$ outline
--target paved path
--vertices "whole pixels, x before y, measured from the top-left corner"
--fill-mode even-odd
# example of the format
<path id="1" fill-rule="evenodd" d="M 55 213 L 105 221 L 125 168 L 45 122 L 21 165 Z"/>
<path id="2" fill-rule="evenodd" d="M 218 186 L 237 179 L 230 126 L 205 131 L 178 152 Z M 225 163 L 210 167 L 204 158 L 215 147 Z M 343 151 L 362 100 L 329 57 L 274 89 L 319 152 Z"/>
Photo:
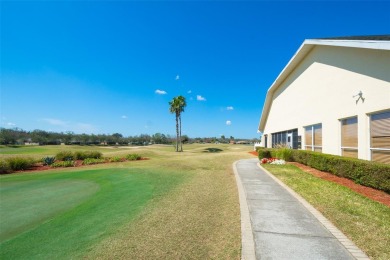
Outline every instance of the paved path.
<path id="1" fill-rule="evenodd" d="M 369 258 L 325 218 L 308 203 L 273 176 L 258 166 L 258 158 L 237 161 L 233 166 L 235 172 L 240 198 L 242 233 L 242 259 L 253 259 L 327 259 L 367 259 Z"/>

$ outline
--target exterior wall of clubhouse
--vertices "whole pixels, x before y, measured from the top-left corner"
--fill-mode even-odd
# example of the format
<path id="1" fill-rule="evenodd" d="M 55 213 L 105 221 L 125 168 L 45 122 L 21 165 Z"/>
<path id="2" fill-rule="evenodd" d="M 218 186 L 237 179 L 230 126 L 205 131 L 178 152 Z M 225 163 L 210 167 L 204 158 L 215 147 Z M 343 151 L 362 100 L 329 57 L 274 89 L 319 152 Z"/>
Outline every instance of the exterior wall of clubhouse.
<path id="1" fill-rule="evenodd" d="M 317 151 L 332 154 L 390 163 L 390 37 L 383 37 L 379 39 L 350 40 L 340 39 L 306 40 L 269 89 L 266 98 L 259 125 L 259 131 L 263 133 L 260 146 L 273 147 L 279 144 L 287 145 L 293 148 Z"/>

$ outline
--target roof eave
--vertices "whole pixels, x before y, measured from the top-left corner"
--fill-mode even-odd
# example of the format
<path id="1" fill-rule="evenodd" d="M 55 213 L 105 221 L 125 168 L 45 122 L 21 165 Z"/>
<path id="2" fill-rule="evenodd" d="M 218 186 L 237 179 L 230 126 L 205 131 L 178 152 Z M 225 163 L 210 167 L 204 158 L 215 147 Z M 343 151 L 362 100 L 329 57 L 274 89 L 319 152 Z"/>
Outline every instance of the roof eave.
<path id="1" fill-rule="evenodd" d="M 261 133 L 262 132 L 264 131 L 265 123 L 268 116 L 269 111 L 271 103 L 271 100 L 274 93 L 281 84 L 288 76 L 296 66 L 296 65 L 300 63 L 303 58 L 311 51 L 314 46 L 311 44 L 304 41 L 298 50 L 290 60 L 288 63 L 281 72 L 268 90 L 267 93 L 265 102 L 263 108 L 262 114 L 259 125 L 258 129 Z"/>

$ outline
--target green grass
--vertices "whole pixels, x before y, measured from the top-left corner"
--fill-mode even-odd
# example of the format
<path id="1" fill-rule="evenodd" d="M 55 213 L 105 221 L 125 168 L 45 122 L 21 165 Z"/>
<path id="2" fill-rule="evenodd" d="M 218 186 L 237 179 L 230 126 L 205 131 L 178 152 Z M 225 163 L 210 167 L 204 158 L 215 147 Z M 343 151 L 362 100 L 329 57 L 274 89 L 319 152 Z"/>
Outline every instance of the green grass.
<path id="1" fill-rule="evenodd" d="M 372 259 L 390 259 L 390 208 L 384 205 L 367 198 L 341 185 L 315 177 L 308 173 L 304 172 L 296 167 L 291 165 L 264 165 L 265 168 L 290 187 L 302 196 L 317 209 L 345 234 Z"/>
<path id="2" fill-rule="evenodd" d="M 34 180 L 2 182 L 0 185 L 0 193 L 2 198 L 1 205 L 0 219 L 2 220 L 0 227 L 0 243 L 8 240 L 26 231 L 32 229 L 53 217 L 69 210 L 80 204 L 89 198 L 98 191 L 99 185 L 91 181 L 76 179 L 37 179 Z"/>
<path id="3" fill-rule="evenodd" d="M 0 204 L 2 213 L 7 218 L 20 214 L 17 220 L 9 220 L 6 225 L 0 224 L 2 237 L 0 259 L 48 259 L 52 258 L 73 259 L 85 258 L 94 259 L 169 259 L 173 258 L 220 259 L 240 259 L 241 240 L 240 235 L 240 217 L 237 190 L 231 165 L 235 160 L 254 157 L 248 154 L 252 147 L 244 146 L 219 145 L 220 153 L 203 153 L 210 146 L 200 145 L 185 145 L 183 153 L 175 153 L 173 146 L 153 146 L 136 149 L 123 148 L 115 149 L 107 149 L 103 156 L 121 156 L 135 152 L 151 160 L 146 160 L 87 166 L 82 168 L 62 169 L 30 173 L 20 173 L 0 176 L 1 198 Z M 42 152 L 37 152 L 36 156 L 42 156 Z"/>
<path id="4" fill-rule="evenodd" d="M 25 259 L 80 258 L 89 247 L 108 236 L 113 234 L 124 224 L 134 218 L 150 200 L 163 194 L 182 181 L 184 176 L 173 172 L 119 168 L 69 172 L 58 174 L 45 174 L 34 176 L 15 176 L 18 178 L 7 178 L 1 180 L 1 227 L 2 241 L 0 259 Z M 17 219 L 12 219 L 15 214 Z"/>

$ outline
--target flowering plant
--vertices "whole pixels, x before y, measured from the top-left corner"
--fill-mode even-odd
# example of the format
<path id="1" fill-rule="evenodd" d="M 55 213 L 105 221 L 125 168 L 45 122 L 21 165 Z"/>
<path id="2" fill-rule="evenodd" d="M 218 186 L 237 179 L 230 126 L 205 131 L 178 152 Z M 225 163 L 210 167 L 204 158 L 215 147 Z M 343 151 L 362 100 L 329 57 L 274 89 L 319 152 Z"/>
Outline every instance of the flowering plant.
<path id="1" fill-rule="evenodd" d="M 275 158 L 262 158 L 260 161 L 261 164 L 270 164 L 281 165 L 285 164 L 285 161 L 281 159 Z"/>

